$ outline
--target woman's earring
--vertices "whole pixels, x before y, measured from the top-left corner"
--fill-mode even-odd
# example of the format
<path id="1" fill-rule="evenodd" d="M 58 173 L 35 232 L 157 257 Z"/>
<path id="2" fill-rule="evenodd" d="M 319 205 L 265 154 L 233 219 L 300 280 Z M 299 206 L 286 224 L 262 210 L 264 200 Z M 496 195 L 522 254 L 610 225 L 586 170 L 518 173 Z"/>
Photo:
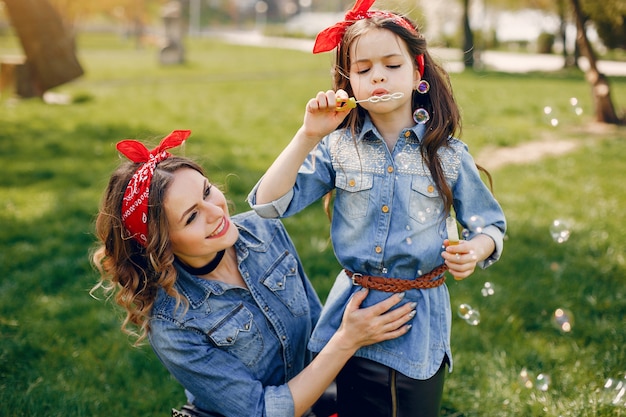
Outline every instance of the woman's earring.
<path id="1" fill-rule="evenodd" d="M 427 110 L 423 108 L 417 108 L 413 114 L 413 118 L 416 124 L 423 124 L 427 123 L 430 119 L 430 116 Z"/>
<path id="2" fill-rule="evenodd" d="M 422 79 L 423 80 L 420 80 L 416 88 L 416 91 L 421 94 L 426 94 L 430 89 L 430 85 L 427 81 Z"/>

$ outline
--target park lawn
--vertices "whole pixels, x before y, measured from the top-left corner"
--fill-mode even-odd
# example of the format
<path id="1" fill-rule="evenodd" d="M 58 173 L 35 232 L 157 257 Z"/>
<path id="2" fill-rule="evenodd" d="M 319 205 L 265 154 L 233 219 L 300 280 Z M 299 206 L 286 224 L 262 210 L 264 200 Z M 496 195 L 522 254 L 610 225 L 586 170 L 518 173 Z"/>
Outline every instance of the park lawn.
<path id="1" fill-rule="evenodd" d="M 79 37 L 79 57 L 85 69 L 85 76 L 54 91 L 72 97 L 72 105 L 47 105 L 38 100 L 17 101 L 4 96 L 0 113 L 0 224 L 0 416 L 55 416 L 168 415 L 169 408 L 184 403 L 183 391 L 158 362 L 149 347 L 135 348 L 119 330 L 120 312 L 112 304 L 91 298 L 88 293 L 97 278 L 87 259 L 93 244 L 93 221 L 108 175 L 119 161 L 114 145 L 119 139 L 132 138 L 155 142 L 174 129 L 192 129 L 192 137 L 179 153 L 199 159 L 208 170 L 210 178 L 227 189 L 234 213 L 248 210 L 245 195 L 300 125 L 305 104 L 317 91 L 330 88 L 329 57 L 293 51 L 228 45 L 212 40 L 189 40 L 186 65 L 161 68 L 154 46 L 136 50 L 131 42 L 110 36 Z M 622 182 L 626 152 L 625 129 L 591 129 L 592 112 L 589 88 L 581 73 L 513 74 L 481 72 L 450 75 L 464 116 L 463 138 L 474 154 L 483 156 L 493 147 L 510 147 L 533 141 L 570 140 L 580 145 L 574 152 L 526 164 L 514 164 L 494 170 L 495 192 L 510 222 L 503 260 L 463 281 L 448 280 L 453 308 L 467 302 L 481 313 L 481 323 L 473 327 L 454 314 L 452 344 L 455 363 L 445 388 L 443 416 L 610 416 L 626 414 L 624 406 L 610 404 L 616 393 L 603 388 L 608 378 L 623 379 L 626 372 L 624 314 L 626 310 L 624 207 L 626 195 Z M 324 299 L 338 270 L 328 239 L 328 223 L 320 203 L 285 221 L 316 289 Z M 557 308 L 568 310 L 574 319 L 571 331 L 565 332 L 554 327 L 551 317 Z M 550 235 L 550 224 L 557 219 L 568 222 L 570 238 L 557 244 Z M 533 383 L 539 374 L 550 377 L 548 389 L 527 388 L 519 375 L 526 368 Z M 625 106 L 626 78 L 613 78 L 611 83 L 616 104 Z M 549 105 L 560 122 L 552 127 L 543 111 Z M 569 100 L 575 96 L 584 114 L 576 115 Z M 485 297 L 480 293 L 486 282 L 491 284 L 495 293 Z M 0 43 L 0 53 L 14 53 L 9 43 Z"/>

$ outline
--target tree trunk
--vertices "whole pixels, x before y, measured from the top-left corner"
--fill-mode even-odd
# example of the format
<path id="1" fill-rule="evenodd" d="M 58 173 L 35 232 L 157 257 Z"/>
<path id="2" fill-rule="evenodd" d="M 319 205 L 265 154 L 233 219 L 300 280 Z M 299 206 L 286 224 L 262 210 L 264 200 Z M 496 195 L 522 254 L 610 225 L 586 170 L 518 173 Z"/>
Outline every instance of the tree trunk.
<path id="1" fill-rule="evenodd" d="M 45 91 L 83 75 L 83 70 L 76 56 L 74 38 L 67 30 L 63 23 L 61 17 L 47 0 L 4 0 L 12 25 L 20 41 L 26 57 L 26 63 L 29 68 L 33 87 L 34 95 L 42 96 Z"/>
<path id="2" fill-rule="evenodd" d="M 571 0 L 574 12 L 577 29 L 577 36 L 576 41 L 582 55 L 587 58 L 589 65 L 585 75 L 587 80 L 592 85 L 592 94 L 594 103 L 596 119 L 597 122 L 611 124 L 623 124 L 625 120 L 621 120 L 617 115 L 611 99 L 610 90 L 610 86 L 607 77 L 598 71 L 596 57 L 586 34 L 585 24 L 579 0 Z"/>
<path id="3" fill-rule="evenodd" d="M 463 16 L 464 39 L 463 46 L 463 52 L 464 58 L 463 60 L 465 68 L 473 69 L 475 64 L 474 55 L 474 42 L 473 35 L 470 24 L 469 19 L 469 0 L 463 0 L 463 9 L 464 7 Z"/>
<path id="4" fill-rule="evenodd" d="M 576 52 L 575 50 L 570 54 L 567 48 L 567 35 L 566 31 L 567 27 L 566 8 L 565 4 L 566 0 L 558 0 L 559 17 L 560 21 L 559 34 L 563 47 L 562 53 L 564 61 L 564 68 L 570 68 L 577 67 Z"/>

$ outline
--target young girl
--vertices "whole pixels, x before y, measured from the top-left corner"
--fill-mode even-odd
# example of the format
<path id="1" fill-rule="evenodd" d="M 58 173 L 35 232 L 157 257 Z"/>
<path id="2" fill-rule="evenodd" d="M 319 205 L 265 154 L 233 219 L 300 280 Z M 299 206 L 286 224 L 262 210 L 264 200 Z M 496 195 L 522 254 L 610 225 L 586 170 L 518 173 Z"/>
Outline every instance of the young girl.
<path id="1" fill-rule="evenodd" d="M 307 103 L 303 125 L 249 195 L 250 204 L 263 217 L 281 217 L 293 215 L 331 191 L 336 190 L 332 216 L 331 236 L 336 256 L 344 269 L 336 280 L 309 345 L 313 352 L 321 351 L 340 324 L 342 314 L 351 295 L 363 287 L 372 288 L 364 304 L 375 303 L 391 292 L 406 291 L 406 297 L 417 304 L 417 314 L 410 332 L 403 337 L 359 349 L 337 378 L 339 416 L 438 416 L 446 363 L 452 368 L 450 345 L 451 309 L 443 274 L 446 268 L 457 279 L 463 279 L 472 274 L 476 266 L 485 267 L 500 258 L 506 219 L 499 205 L 483 182 L 466 145 L 452 136 L 460 130 L 460 112 L 454 100 L 447 73 L 429 56 L 425 41 L 414 24 L 408 18 L 389 12 L 368 10 L 374 0 L 359 0 L 343 21 L 321 32 L 317 37 L 314 52 L 328 51 L 337 47 L 333 90 L 321 92 Z M 444 225 L 453 208 L 459 224 L 467 228 L 473 215 L 485 222 L 458 244 L 450 245 Z"/>

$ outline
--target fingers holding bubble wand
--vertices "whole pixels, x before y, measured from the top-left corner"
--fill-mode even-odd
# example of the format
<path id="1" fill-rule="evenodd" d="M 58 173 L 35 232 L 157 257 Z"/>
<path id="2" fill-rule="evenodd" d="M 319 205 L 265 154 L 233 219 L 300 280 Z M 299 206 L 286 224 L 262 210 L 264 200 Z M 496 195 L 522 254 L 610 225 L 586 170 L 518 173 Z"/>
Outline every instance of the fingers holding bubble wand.
<path id="1" fill-rule="evenodd" d="M 405 94 L 401 92 L 390 93 L 392 94 L 377 95 L 361 100 L 357 100 L 353 97 L 349 97 L 345 91 L 340 89 L 336 91 L 330 90 L 323 92 L 320 91 L 316 96 L 307 103 L 303 130 L 307 137 L 315 137 L 324 136 L 336 129 L 349 113 L 352 109 L 356 108 L 358 103 L 380 103 L 402 98 Z"/>
<path id="2" fill-rule="evenodd" d="M 325 92 L 321 91 L 313 98 L 308 101 L 306 108 L 303 124 L 301 128 L 302 133 L 308 138 L 317 142 L 322 138 L 336 129 L 347 116 L 349 112 L 337 110 L 337 103 L 349 99 L 348 94 L 343 90 L 329 90 Z"/>
<path id="3" fill-rule="evenodd" d="M 457 222 L 455 218 L 451 216 L 446 219 L 446 226 L 448 237 L 444 242 L 445 250 L 442 254 L 449 271 L 456 280 L 461 280 L 470 276 L 475 270 L 479 259 L 484 259 L 495 250 L 494 240 L 487 235 L 479 233 L 470 240 L 462 240 L 459 238 Z"/>

